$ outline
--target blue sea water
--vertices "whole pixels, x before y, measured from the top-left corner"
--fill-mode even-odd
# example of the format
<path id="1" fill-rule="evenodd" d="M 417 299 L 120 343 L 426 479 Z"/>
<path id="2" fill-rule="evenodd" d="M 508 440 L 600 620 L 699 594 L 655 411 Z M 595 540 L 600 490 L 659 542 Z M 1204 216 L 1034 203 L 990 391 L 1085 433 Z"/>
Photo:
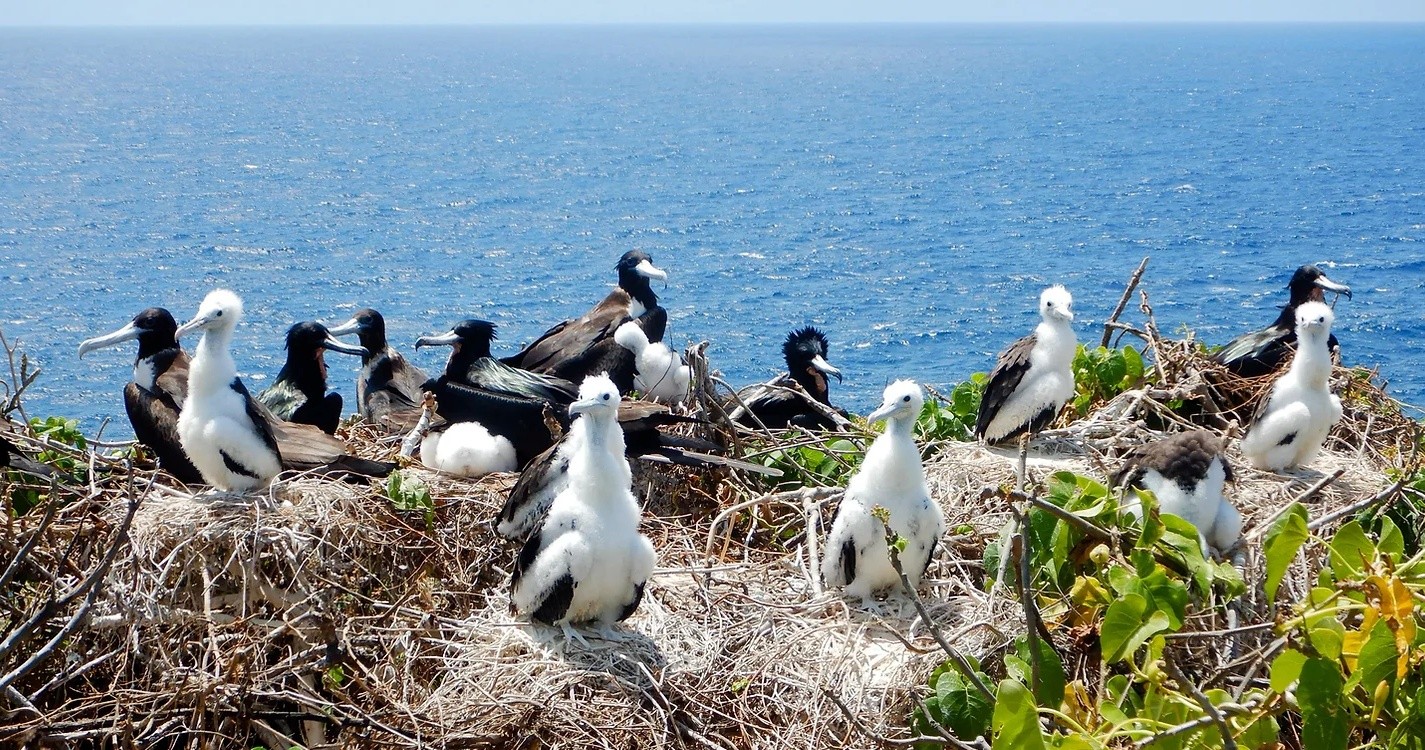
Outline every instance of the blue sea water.
<path id="1" fill-rule="evenodd" d="M 1038 290 L 1059 281 L 1074 291 L 1081 339 L 1094 342 L 1137 261 L 1153 256 L 1145 282 L 1163 331 L 1190 326 L 1211 343 L 1271 321 L 1295 266 L 1315 261 L 1357 293 L 1337 306 L 1337 328 L 1348 363 L 1377 365 L 1398 398 L 1425 402 L 1425 312 L 1425 26 L 856 26 L 844 27 L 631 27 L 0 30 L 0 329 L 45 370 L 26 404 L 30 414 L 66 414 L 126 435 L 121 396 L 133 348 L 74 357 L 79 340 L 119 327 L 143 306 L 166 305 L 183 321 L 212 286 L 233 287 L 248 303 L 234 353 L 252 388 L 262 388 L 280 366 L 285 327 L 301 318 L 341 322 L 359 305 L 382 309 L 398 345 L 472 315 L 496 321 L 507 352 L 603 296 L 620 253 L 642 247 L 672 274 L 663 295 L 673 344 L 709 339 L 713 363 L 736 385 L 766 379 L 780 368 L 779 342 L 790 328 L 812 322 L 826 329 L 847 380 L 833 398 L 856 412 L 872 408 L 884 383 L 901 376 L 943 386 L 990 367 L 995 352 L 1035 324 Z M 331 354 L 333 381 L 350 399 L 355 363 Z M 420 352 L 419 363 L 439 370 L 442 351 Z"/>

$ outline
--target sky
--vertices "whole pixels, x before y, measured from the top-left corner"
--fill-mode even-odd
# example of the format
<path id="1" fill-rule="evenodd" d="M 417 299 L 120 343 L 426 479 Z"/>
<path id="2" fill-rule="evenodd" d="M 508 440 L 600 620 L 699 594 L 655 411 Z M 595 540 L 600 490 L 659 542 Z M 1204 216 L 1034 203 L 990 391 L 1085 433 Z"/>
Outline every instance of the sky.
<path id="1" fill-rule="evenodd" d="M 1035 23 L 1084 22 L 1425 22 L 1425 0 L 617 0 L 615 0 L 0 0 L 0 26 L 63 25 L 80 26 L 149 25 L 318 25 L 616 23 L 1028 22 Z"/>

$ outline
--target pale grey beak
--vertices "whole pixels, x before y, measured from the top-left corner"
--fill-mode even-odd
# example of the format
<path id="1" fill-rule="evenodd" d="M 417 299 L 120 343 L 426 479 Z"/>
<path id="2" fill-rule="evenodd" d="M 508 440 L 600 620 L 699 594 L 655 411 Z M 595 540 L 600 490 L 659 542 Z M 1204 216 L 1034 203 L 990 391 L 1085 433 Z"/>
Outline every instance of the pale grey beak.
<path id="1" fill-rule="evenodd" d="M 866 417 L 867 422 L 872 424 L 888 419 L 895 414 L 899 407 L 899 402 L 892 402 L 888 403 L 883 403 L 881 406 Z"/>
<path id="2" fill-rule="evenodd" d="M 178 327 L 175 333 L 175 339 L 181 339 L 186 333 L 204 328 L 208 324 L 216 317 L 210 313 L 205 315 L 200 315 Z"/>
<path id="3" fill-rule="evenodd" d="M 1314 280 L 1314 285 L 1323 290 L 1345 295 L 1349 299 L 1352 295 L 1350 287 L 1333 281 L 1323 275 Z"/>
<path id="4" fill-rule="evenodd" d="M 584 413 L 593 409 L 598 406 L 599 402 L 597 399 L 584 399 L 575 401 L 568 406 L 568 414 L 572 417 L 576 415 Z"/>
<path id="5" fill-rule="evenodd" d="M 434 346 L 441 345 L 452 346 L 460 341 L 460 337 L 453 330 L 444 334 L 435 336 L 424 336 L 417 339 L 415 346 L 418 349 L 424 346 Z"/>
<path id="6" fill-rule="evenodd" d="M 328 333 L 334 336 L 341 336 L 359 332 L 360 327 L 357 318 L 353 318 L 338 326 L 328 328 Z"/>
<path id="7" fill-rule="evenodd" d="M 131 322 L 123 327 L 111 333 L 101 336 L 88 339 L 80 343 L 78 350 L 78 355 L 81 359 L 88 352 L 123 342 L 137 339 L 145 332 Z"/>
<path id="8" fill-rule="evenodd" d="M 656 267 L 650 261 L 642 260 L 635 266 L 634 271 L 645 278 L 662 280 L 660 281 L 666 281 L 668 276 L 666 272 Z"/>
<path id="9" fill-rule="evenodd" d="M 329 335 L 322 345 L 325 349 L 345 354 L 365 356 L 369 353 L 367 349 L 361 346 L 348 344 L 338 340 L 330 335 L 331 332 L 329 328 Z"/>
<path id="10" fill-rule="evenodd" d="M 828 363 L 822 356 L 819 355 L 812 358 L 811 365 L 819 371 L 825 374 L 833 376 L 840 382 L 844 382 L 840 370 Z"/>

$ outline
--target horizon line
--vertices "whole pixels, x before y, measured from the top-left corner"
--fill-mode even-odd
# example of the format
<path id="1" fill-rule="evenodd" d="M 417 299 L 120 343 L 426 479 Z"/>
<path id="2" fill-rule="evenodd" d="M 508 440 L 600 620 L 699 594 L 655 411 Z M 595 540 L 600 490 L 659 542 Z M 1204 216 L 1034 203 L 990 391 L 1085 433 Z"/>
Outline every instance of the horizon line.
<path id="1" fill-rule="evenodd" d="M 66 22 L 18 23 L 0 22 L 0 29 L 205 29 L 226 28 L 241 29 L 314 28 L 348 29 L 353 28 L 538 28 L 611 27 L 789 27 L 922 26 L 1109 26 L 1118 27 L 1141 26 L 1400 26 L 1425 26 L 1425 16 L 1418 18 L 1394 19 L 1060 19 L 1045 20 L 1025 19 L 913 20 L 872 19 L 858 20 L 695 20 L 586 20 L 564 21 L 527 20 L 461 21 L 347 21 L 341 22 L 307 21 L 119 22 L 85 23 Z"/>

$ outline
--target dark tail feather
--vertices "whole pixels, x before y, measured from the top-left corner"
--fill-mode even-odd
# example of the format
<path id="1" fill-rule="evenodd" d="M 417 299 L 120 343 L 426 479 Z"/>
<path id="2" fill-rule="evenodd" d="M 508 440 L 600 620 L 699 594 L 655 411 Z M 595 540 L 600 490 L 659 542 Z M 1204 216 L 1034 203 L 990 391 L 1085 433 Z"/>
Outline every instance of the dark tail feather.
<path id="1" fill-rule="evenodd" d="M 359 483 L 368 478 L 384 478 L 397 468 L 397 464 L 364 459 L 354 456 L 346 455 L 336 460 L 311 470 L 315 473 L 332 478 L 355 483 Z"/>

